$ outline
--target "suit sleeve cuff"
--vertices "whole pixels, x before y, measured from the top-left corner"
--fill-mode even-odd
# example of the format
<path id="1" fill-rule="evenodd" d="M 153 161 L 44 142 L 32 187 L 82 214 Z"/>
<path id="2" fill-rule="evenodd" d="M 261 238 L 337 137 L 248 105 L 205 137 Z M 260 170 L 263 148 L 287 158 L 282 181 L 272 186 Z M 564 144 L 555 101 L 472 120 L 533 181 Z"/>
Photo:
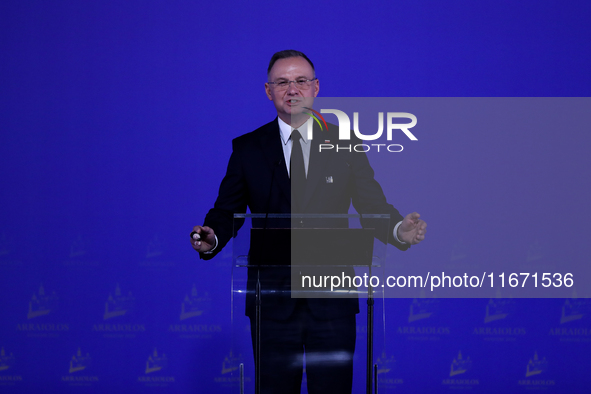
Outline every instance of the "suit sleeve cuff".
<path id="1" fill-rule="evenodd" d="M 402 220 L 395 225 L 393 232 L 394 237 L 397 242 L 403 245 L 407 244 L 406 243 L 406 242 L 401 241 L 398 237 L 397 232 L 399 227 L 402 223 Z"/>
<path id="2" fill-rule="evenodd" d="M 204 254 L 213 254 L 215 249 L 217 248 L 218 244 L 218 240 L 217 235 L 214 235 L 215 239 L 215 244 L 213 248 L 208 251 L 202 252 Z"/>

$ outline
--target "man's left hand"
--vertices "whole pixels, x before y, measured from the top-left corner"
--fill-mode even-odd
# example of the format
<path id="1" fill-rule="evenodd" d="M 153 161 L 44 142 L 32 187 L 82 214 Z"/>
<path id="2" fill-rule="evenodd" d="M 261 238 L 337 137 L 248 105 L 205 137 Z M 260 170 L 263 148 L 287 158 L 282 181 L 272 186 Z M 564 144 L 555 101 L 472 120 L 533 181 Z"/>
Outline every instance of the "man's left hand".
<path id="1" fill-rule="evenodd" d="M 427 225 L 425 221 L 421 220 L 419 214 L 415 212 L 409 214 L 403 219 L 402 224 L 398 228 L 398 238 L 402 241 L 413 245 L 417 244 L 422 241 L 425 237 L 426 229 Z"/>

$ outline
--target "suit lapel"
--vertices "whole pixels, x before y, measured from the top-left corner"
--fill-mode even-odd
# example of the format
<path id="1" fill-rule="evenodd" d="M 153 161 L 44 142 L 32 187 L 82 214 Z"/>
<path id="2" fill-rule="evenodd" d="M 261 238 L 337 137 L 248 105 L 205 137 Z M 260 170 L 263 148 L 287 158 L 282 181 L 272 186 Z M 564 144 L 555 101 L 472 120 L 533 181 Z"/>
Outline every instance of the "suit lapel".
<path id="1" fill-rule="evenodd" d="M 265 133 L 261 137 L 260 142 L 262 151 L 270 168 L 274 178 L 270 181 L 279 188 L 291 205 L 291 188 L 284 157 L 278 122 L 276 118 L 275 121 L 271 122 Z"/>

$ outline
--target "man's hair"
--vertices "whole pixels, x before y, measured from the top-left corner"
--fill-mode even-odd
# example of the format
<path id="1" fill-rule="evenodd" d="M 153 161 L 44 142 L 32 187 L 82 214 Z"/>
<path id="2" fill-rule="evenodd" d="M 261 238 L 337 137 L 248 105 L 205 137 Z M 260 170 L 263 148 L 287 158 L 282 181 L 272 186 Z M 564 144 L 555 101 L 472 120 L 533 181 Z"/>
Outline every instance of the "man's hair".
<path id="1" fill-rule="evenodd" d="M 273 55 L 268 66 L 267 75 L 269 75 L 272 68 L 276 61 L 282 59 L 296 57 L 301 57 L 305 59 L 311 66 L 313 71 L 315 71 L 314 66 L 311 60 L 303 53 L 299 51 L 293 50 L 284 50 L 278 52 Z"/>

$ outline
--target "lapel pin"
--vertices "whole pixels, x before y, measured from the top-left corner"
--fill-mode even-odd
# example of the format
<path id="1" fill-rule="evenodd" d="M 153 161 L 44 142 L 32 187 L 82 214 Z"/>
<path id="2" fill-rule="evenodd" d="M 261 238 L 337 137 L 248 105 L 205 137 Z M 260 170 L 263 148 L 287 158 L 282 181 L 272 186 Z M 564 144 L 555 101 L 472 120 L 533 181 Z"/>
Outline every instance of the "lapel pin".
<path id="1" fill-rule="evenodd" d="M 328 183 L 332 184 L 333 182 L 333 177 L 331 176 L 327 176 L 326 179 L 326 183 Z"/>

